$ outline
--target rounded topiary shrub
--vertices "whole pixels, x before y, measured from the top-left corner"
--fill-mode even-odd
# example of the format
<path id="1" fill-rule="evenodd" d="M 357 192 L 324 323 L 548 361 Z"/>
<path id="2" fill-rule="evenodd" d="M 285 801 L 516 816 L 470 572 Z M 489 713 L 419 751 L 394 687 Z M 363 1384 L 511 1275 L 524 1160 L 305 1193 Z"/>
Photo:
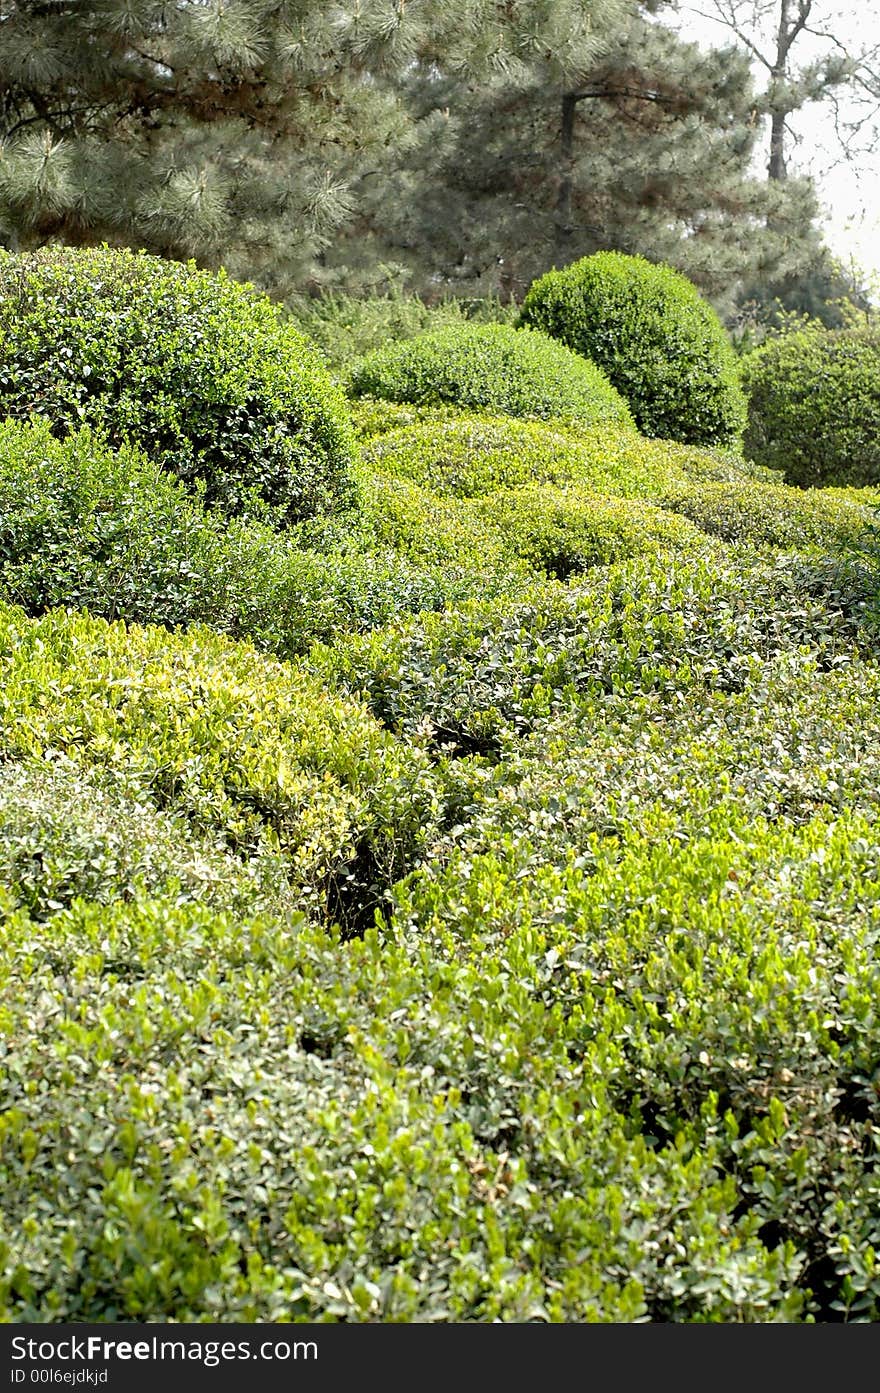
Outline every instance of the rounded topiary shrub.
<path id="1" fill-rule="evenodd" d="M 691 282 L 669 267 L 615 252 L 601 252 L 544 275 L 531 285 L 523 304 L 519 322 L 545 332 L 596 363 L 628 402 L 639 429 L 649 436 L 705 445 L 728 444 L 738 441 L 745 423 L 745 405 L 736 358 L 718 317 Z"/>
<path id="2" fill-rule="evenodd" d="M 833 485 L 873 485 L 880 482 L 880 330 L 839 330 L 809 329 L 770 340 L 744 359 L 743 374 L 749 401 L 749 419 L 744 442 L 746 450 L 757 462 L 782 471 L 787 482 L 802 486 Z"/>
<path id="3" fill-rule="evenodd" d="M 25 255 L 0 254 L 0 414 L 21 420 L 34 412 L 49 420 L 59 438 L 85 424 L 95 427 L 115 446 L 129 439 L 190 485 L 202 480 L 207 500 L 232 513 L 246 511 L 257 497 L 274 508 L 284 522 L 349 505 L 353 495 L 350 469 L 355 445 L 343 395 L 333 384 L 317 353 L 298 332 L 284 322 L 278 307 L 251 287 L 178 263 L 107 247 L 90 250 L 52 248 Z"/>
<path id="4" fill-rule="evenodd" d="M 598 367 L 542 333 L 499 324 L 462 324 L 419 336 L 409 341 L 389 343 L 365 357 L 350 375 L 349 384 L 353 396 L 367 395 L 401 403 L 424 405 L 454 404 L 460 407 L 519 417 L 562 418 L 633 425 L 632 416 L 624 400 Z"/>

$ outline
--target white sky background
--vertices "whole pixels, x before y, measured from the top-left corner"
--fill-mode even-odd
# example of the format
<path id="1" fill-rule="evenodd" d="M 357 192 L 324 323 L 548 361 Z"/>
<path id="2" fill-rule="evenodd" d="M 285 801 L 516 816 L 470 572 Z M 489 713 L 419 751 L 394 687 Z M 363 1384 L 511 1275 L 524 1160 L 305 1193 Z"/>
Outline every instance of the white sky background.
<path id="1" fill-rule="evenodd" d="M 880 141 L 877 124 L 865 126 L 857 139 L 858 150 L 848 162 L 835 135 L 835 114 L 831 105 L 810 104 L 790 121 L 798 144 L 788 143 L 789 172 L 813 174 L 826 215 L 826 240 L 837 257 L 846 264 L 852 260 L 878 280 L 873 298 L 880 296 Z M 839 3 L 834 0 L 817 0 L 815 28 L 827 29 L 848 47 L 865 49 L 880 44 L 880 0 Z M 705 47 L 726 45 L 734 37 L 722 24 L 695 15 L 688 0 L 679 0 L 678 13 L 667 19 L 679 33 Z M 799 66 L 828 47 L 806 34 L 799 36 L 792 51 L 793 63 Z M 839 117 L 845 121 L 858 118 L 865 111 L 844 97 L 840 101 Z M 761 91 L 766 83 L 767 71 L 755 62 L 756 83 Z M 759 170 L 766 169 L 769 130 L 760 152 Z M 694 8 L 708 13 L 714 7 L 706 0 L 693 0 Z"/>

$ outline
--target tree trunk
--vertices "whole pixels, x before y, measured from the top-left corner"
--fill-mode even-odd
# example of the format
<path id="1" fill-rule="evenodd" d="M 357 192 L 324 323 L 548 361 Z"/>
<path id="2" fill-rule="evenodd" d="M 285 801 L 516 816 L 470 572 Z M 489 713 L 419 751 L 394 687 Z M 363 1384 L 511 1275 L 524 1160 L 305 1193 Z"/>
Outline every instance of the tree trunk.
<path id="1" fill-rule="evenodd" d="M 556 206 L 556 249 L 558 258 L 563 261 L 573 233 L 572 216 L 574 125 L 578 96 L 572 93 L 562 95 L 561 137 L 560 142 L 561 173 Z"/>
<path id="2" fill-rule="evenodd" d="M 770 149 L 770 156 L 768 164 L 768 175 L 771 180 L 783 180 L 787 178 L 787 167 L 785 157 L 785 128 L 788 112 L 774 107 L 772 114 Z"/>
<path id="3" fill-rule="evenodd" d="M 783 95 L 788 75 L 788 57 L 794 37 L 791 24 L 791 0 L 779 0 L 779 22 L 777 32 L 775 59 L 772 69 L 768 94 L 771 114 L 771 132 L 768 174 L 770 180 L 784 180 L 787 176 L 785 153 L 786 120 L 790 112 Z"/>

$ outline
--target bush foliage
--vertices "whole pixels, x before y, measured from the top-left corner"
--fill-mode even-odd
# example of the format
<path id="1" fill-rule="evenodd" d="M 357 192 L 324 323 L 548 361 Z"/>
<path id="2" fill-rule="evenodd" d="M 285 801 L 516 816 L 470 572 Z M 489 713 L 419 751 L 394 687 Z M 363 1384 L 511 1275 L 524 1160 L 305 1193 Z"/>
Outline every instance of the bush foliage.
<path id="1" fill-rule="evenodd" d="M 602 372 L 593 364 L 542 333 L 499 324 L 466 325 L 431 332 L 406 342 L 386 344 L 368 355 L 350 372 L 349 387 L 352 394 L 424 406 L 449 405 L 513 417 L 568 418 L 597 423 L 610 422 L 633 425 L 629 408 Z"/>
<path id="2" fill-rule="evenodd" d="M 0 594 L 35 616 L 57 605 L 84 608 L 101 617 L 178 627 L 202 623 L 287 658 L 306 651 L 313 640 L 383 624 L 402 611 L 438 608 L 475 593 L 497 593 L 474 548 L 470 567 L 454 564 L 455 536 L 446 552 L 410 544 L 409 551 L 449 561 L 449 568 L 413 563 L 384 506 L 377 510 L 383 527 L 369 532 L 370 551 L 354 545 L 351 520 L 346 521 L 341 544 L 315 550 L 258 522 L 225 519 L 158 466 L 127 445 L 116 453 L 86 429 L 58 443 L 45 422 L 25 426 L 9 423 L 0 426 Z"/>
<path id="3" fill-rule="evenodd" d="M 834 331 L 812 329 L 773 338 L 742 360 L 750 413 L 744 447 L 759 462 L 783 472 L 788 483 L 804 487 L 831 485 L 877 485 L 880 481 L 880 332 L 853 329 Z"/>
<path id="4" fill-rule="evenodd" d="M 878 1322 L 880 1060 L 880 625 L 873 489 L 796 489 L 731 449 L 641 438 L 631 427 L 556 419 L 538 422 L 364 399 L 356 408 L 364 449 L 351 474 L 359 508 L 304 517 L 281 532 L 264 519 L 228 519 L 145 447 L 42 421 L 0 427 L 0 1012 L 4 1059 L 0 1139 L 0 1320 L 10 1322 Z"/>
<path id="5" fill-rule="evenodd" d="M 745 424 L 745 406 L 735 354 L 714 311 L 685 277 L 666 266 L 616 252 L 601 252 L 544 275 L 531 285 L 523 303 L 520 322 L 545 332 L 598 365 L 629 404 L 639 429 L 649 436 L 705 445 L 737 443 Z"/>
<path id="6" fill-rule="evenodd" d="M 48 420 L 59 437 L 86 423 L 102 431 L 114 445 L 128 439 L 146 449 L 153 460 L 190 484 L 203 481 L 208 500 L 235 514 L 262 500 L 286 520 L 337 509 L 350 502 L 353 441 L 344 401 L 316 353 L 268 299 L 220 274 L 124 250 L 52 248 L 29 254 L 0 256 L 0 413 L 22 421 L 34 412 Z"/>

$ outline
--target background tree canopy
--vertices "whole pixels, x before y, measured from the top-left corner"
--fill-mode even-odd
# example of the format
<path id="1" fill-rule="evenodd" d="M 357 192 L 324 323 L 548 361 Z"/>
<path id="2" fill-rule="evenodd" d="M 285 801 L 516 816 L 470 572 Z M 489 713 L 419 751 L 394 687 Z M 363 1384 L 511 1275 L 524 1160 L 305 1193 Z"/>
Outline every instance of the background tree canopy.
<path id="1" fill-rule="evenodd" d="M 816 224 L 817 206 L 808 180 L 764 181 L 751 173 L 761 111 L 745 53 L 730 46 L 707 51 L 685 42 L 660 21 L 668 0 L 363 0 L 331 6 L 300 0 L 8 0 L 0 6 L 0 241 L 12 250 L 52 242 L 125 244 L 231 271 L 289 299 L 333 287 L 356 293 L 402 283 L 429 300 L 447 294 L 519 299 L 535 275 L 606 247 L 666 260 L 692 278 L 728 318 L 743 297 L 760 301 L 806 281 L 832 284 Z"/>

